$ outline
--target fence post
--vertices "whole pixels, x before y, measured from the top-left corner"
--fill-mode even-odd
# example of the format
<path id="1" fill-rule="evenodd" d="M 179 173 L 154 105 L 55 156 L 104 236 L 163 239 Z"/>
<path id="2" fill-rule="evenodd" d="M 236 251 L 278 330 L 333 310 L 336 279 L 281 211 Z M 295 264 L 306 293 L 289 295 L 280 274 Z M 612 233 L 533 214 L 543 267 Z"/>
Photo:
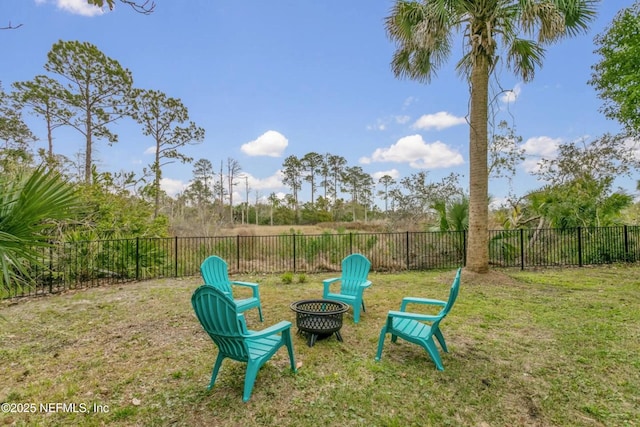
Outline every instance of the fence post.
<path id="1" fill-rule="evenodd" d="M 624 240 L 624 244 L 625 262 L 630 262 L 631 258 L 629 252 L 628 230 L 627 225 L 626 224 L 623 227 Z"/>
<path id="2" fill-rule="evenodd" d="M 349 254 L 352 254 L 353 252 L 353 234 L 351 231 L 349 234 Z"/>
<path id="3" fill-rule="evenodd" d="M 292 235 L 293 242 L 292 246 L 293 252 L 293 271 L 295 274 L 296 270 L 296 236 L 295 231 Z"/>
<path id="4" fill-rule="evenodd" d="M 174 265 L 175 276 L 177 279 L 178 275 L 178 257 L 179 259 L 178 250 L 178 236 L 175 236 L 174 246 L 175 260 L 175 267 Z"/>
<path id="5" fill-rule="evenodd" d="M 521 227 L 520 232 L 520 248 L 521 266 L 521 270 L 524 270 L 524 231 Z"/>
<path id="6" fill-rule="evenodd" d="M 467 257 L 467 230 L 463 230 L 463 266 L 466 267 Z"/>
<path id="7" fill-rule="evenodd" d="M 405 247 L 406 257 L 406 269 L 409 270 L 410 270 L 410 259 L 409 252 L 410 248 L 409 241 L 410 236 L 409 231 L 406 231 Z"/>
<path id="8" fill-rule="evenodd" d="M 580 267 L 584 266 L 583 265 L 582 243 L 582 241 L 581 227 L 577 228 L 578 252 L 578 262 Z"/>
<path id="9" fill-rule="evenodd" d="M 240 234 L 236 235 L 236 269 L 239 273 L 240 260 Z"/>
<path id="10" fill-rule="evenodd" d="M 139 237 L 136 237 L 136 254 L 135 258 L 136 262 L 135 273 L 136 280 L 139 280 Z"/>

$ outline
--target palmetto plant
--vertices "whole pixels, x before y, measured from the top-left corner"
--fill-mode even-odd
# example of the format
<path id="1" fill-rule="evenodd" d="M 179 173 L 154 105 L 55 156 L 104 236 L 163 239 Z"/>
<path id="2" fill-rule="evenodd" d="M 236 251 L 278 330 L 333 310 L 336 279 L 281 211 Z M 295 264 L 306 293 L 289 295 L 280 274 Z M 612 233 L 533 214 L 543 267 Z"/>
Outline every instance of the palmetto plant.
<path id="1" fill-rule="evenodd" d="M 38 249 L 48 245 L 52 229 L 59 221 L 70 218 L 73 214 L 76 199 L 74 188 L 58 173 L 41 167 L 34 170 L 22 173 L 17 176 L 0 175 L 0 289 L 9 289 L 15 286 L 30 284 L 30 268 L 43 264 Z"/>
<path id="2" fill-rule="evenodd" d="M 470 87 L 469 118 L 470 139 L 469 144 L 470 183 L 468 268 L 477 272 L 486 272 L 488 268 L 488 148 L 488 90 L 489 78 L 502 57 L 509 68 L 526 82 L 533 79 L 535 68 L 541 65 L 545 53 L 544 46 L 587 30 L 587 25 L 595 16 L 596 0 L 429 0 L 415 1 L 401 0 L 396 2 L 386 22 L 387 33 L 397 46 L 391 65 L 396 76 L 428 82 L 451 53 L 454 32 L 460 31 L 464 41 L 463 57 L 457 63 L 457 70 L 468 78 Z"/>

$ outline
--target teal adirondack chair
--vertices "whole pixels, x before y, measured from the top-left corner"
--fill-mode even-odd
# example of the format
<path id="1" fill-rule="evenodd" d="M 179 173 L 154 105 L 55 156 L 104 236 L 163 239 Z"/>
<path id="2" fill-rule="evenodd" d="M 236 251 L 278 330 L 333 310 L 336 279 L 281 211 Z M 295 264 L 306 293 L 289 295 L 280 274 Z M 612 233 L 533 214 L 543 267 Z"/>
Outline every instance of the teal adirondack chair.
<path id="1" fill-rule="evenodd" d="M 282 321 L 258 332 L 247 329 L 246 321 L 243 314 L 238 312 L 237 306 L 227 294 L 212 286 L 202 285 L 194 291 L 191 299 L 192 305 L 197 317 L 204 329 L 215 343 L 219 350 L 208 389 L 213 387 L 223 360 L 228 358 L 241 362 L 247 363 L 243 394 L 243 401 L 249 401 L 258 371 L 282 346 L 287 346 L 292 371 L 296 373 L 296 368 L 293 345 L 291 334 L 291 321 Z"/>
<path id="2" fill-rule="evenodd" d="M 228 274 L 228 267 L 226 261 L 217 256 L 210 256 L 203 261 L 200 268 L 201 274 L 205 284 L 213 286 L 219 289 L 230 296 L 237 306 L 239 312 L 243 312 L 254 307 L 258 307 L 260 321 L 263 322 L 263 317 L 259 292 L 259 285 L 255 283 L 236 281 L 230 281 Z M 252 296 L 247 298 L 235 298 L 233 295 L 232 285 L 235 285 L 250 288 L 252 291 Z"/>
<path id="3" fill-rule="evenodd" d="M 386 322 L 381 331 L 379 339 L 376 360 L 380 361 L 386 334 L 391 334 L 391 341 L 395 343 L 398 337 L 402 338 L 407 341 L 422 346 L 428 353 L 439 371 L 444 369 L 441 358 L 433 338 L 435 336 L 444 352 L 448 352 L 445 340 L 441 332 L 439 325 L 443 318 L 448 314 L 455 302 L 459 291 L 460 283 L 461 269 L 458 269 L 450 290 L 448 301 L 410 297 L 403 298 L 400 311 L 389 311 Z M 406 312 L 406 308 L 409 303 L 440 306 L 442 308 L 438 314 L 432 315 Z"/>
<path id="4" fill-rule="evenodd" d="M 340 277 L 323 280 L 323 298 L 340 301 L 353 307 L 353 315 L 354 323 L 358 323 L 360 318 L 360 310 L 366 311 L 363 296 L 363 291 L 373 284 L 367 279 L 371 264 L 369 260 L 364 256 L 360 254 L 352 254 L 342 260 L 342 273 Z M 331 285 L 338 282 L 340 284 L 338 292 L 331 292 Z"/>

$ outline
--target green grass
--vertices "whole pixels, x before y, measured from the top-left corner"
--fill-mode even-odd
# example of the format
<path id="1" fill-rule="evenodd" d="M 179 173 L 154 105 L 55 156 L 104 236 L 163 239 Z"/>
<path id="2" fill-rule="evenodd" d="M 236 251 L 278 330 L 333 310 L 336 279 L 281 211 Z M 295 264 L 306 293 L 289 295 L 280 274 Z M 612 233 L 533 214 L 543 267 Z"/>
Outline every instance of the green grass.
<path id="1" fill-rule="evenodd" d="M 437 371 L 424 349 L 400 340 L 393 345 L 387 337 L 381 362 L 374 361 L 379 332 L 388 310 L 397 309 L 403 295 L 446 299 L 454 271 L 369 274 L 374 284 L 365 294 L 367 309 L 356 326 L 348 312 L 342 331 L 343 344 L 331 337 L 309 348 L 302 336 L 294 335 L 296 359 L 302 365 L 296 375 L 289 371 L 286 349 L 281 349 L 260 371 L 249 403 L 241 403 L 245 365 L 226 359 L 213 389 L 206 391 L 217 349 L 197 322 L 190 305 L 191 292 L 199 285 L 200 278 L 152 281 L 73 292 L 60 295 L 2 302 L 0 315 L 0 402 L 37 405 L 34 413 L 0 413 L 0 424 L 31 425 L 97 425 L 335 426 L 636 426 L 640 417 L 640 272 L 636 267 L 616 266 L 605 268 L 559 269 L 539 271 L 503 271 L 482 276 L 463 271 L 460 296 L 449 316 L 440 324 L 451 352 L 443 354 L 444 372 Z M 295 300 L 321 297 L 323 275 L 305 275 L 303 279 L 284 284 L 280 275 L 233 277 L 260 283 L 265 323 L 260 325 L 256 309 L 246 313 L 250 328 L 260 329 L 283 319 L 296 321 L 288 305 Z M 59 411 L 46 414 L 40 411 L 40 404 L 85 404 L 89 413 Z"/>

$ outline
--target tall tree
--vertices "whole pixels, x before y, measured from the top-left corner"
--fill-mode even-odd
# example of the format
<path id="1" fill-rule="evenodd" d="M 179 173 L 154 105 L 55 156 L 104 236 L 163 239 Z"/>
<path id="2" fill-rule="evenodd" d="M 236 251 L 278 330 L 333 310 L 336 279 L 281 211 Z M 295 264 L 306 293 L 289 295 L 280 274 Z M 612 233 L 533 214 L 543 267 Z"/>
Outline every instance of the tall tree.
<path id="1" fill-rule="evenodd" d="M 198 198 L 202 203 L 206 203 L 210 202 L 213 196 L 211 180 L 213 179 L 213 168 L 212 164 L 209 160 L 205 159 L 198 159 L 194 164 L 193 173 L 194 179 L 194 183 L 199 181 L 202 185 L 202 192 Z"/>
<path id="2" fill-rule="evenodd" d="M 57 81 L 41 74 L 30 81 L 18 82 L 13 83 L 14 91 L 12 95 L 20 105 L 29 107 L 33 113 L 43 118 L 46 124 L 48 148 L 47 155 L 51 160 L 54 156 L 53 147 L 53 130 L 63 125 L 69 121 L 72 115 L 71 111 L 65 107 L 58 97 L 63 93 L 62 85 Z"/>
<path id="3" fill-rule="evenodd" d="M 242 169 L 239 162 L 232 158 L 227 158 L 227 182 L 228 186 L 227 189 L 229 198 L 230 210 L 230 221 L 233 225 L 234 222 L 233 203 L 233 196 L 234 188 L 237 184 L 237 179 Z"/>
<path id="4" fill-rule="evenodd" d="M 379 192 L 379 195 L 381 195 L 385 203 L 385 213 L 389 212 L 388 211 L 389 191 L 390 186 L 397 182 L 389 175 L 387 174 L 379 178 L 378 183 L 383 185 L 384 189 Z"/>
<path id="5" fill-rule="evenodd" d="M 457 65 L 458 70 L 469 79 L 470 91 L 469 178 L 470 182 L 469 237 L 467 266 L 470 270 L 481 273 L 488 272 L 489 249 L 488 244 L 488 121 L 489 79 L 500 59 L 504 58 L 507 66 L 526 82 L 533 79 L 535 68 L 541 64 L 545 53 L 544 46 L 587 30 L 587 25 L 595 16 L 596 0 L 430 0 L 416 1 L 400 0 L 395 3 L 390 16 L 386 18 L 386 27 L 388 34 L 398 45 L 392 60 L 392 70 L 397 77 L 406 77 L 420 81 L 428 82 L 450 54 L 454 32 L 460 29 L 464 40 L 462 58 Z"/>
<path id="6" fill-rule="evenodd" d="M 108 126 L 126 114 L 129 108 L 132 85 L 132 76 L 130 71 L 122 67 L 118 61 L 108 57 L 94 45 L 87 42 L 71 41 L 59 41 L 53 45 L 44 68 L 48 71 L 64 78 L 67 83 L 56 96 L 72 114 L 65 123 L 80 132 L 85 138 L 85 150 L 84 179 L 87 184 L 91 182 L 93 159 L 92 150 L 95 138 L 106 138 L 110 144 L 117 142 L 117 136 L 109 130 Z"/>
<path id="7" fill-rule="evenodd" d="M 347 160 L 343 157 L 338 155 L 328 155 L 326 160 L 333 185 L 333 187 L 331 190 L 331 196 L 334 203 L 338 198 L 338 190 L 340 187 L 340 180 L 343 174 L 345 168 L 347 164 Z M 335 220 L 335 214 L 334 217 Z"/>
<path id="8" fill-rule="evenodd" d="M 201 142 L 204 138 L 205 130 L 196 126 L 195 122 L 190 122 L 184 127 L 177 125 L 189 121 L 188 110 L 179 99 L 168 97 L 163 92 L 152 90 L 136 90 L 133 105 L 132 116 L 143 128 L 143 134 L 152 138 L 155 144 L 155 159 L 151 167 L 154 174 L 154 192 L 155 200 L 154 217 L 158 217 L 160 201 L 160 183 L 162 176 L 162 167 L 176 160 L 186 164 L 193 159 L 178 150 L 189 144 Z"/>
<path id="9" fill-rule="evenodd" d="M 268 196 L 268 200 L 270 203 L 270 225 L 272 226 L 274 225 L 273 220 L 273 215 L 274 209 L 278 207 L 280 202 L 280 200 L 275 192 L 273 192 Z"/>
<path id="10" fill-rule="evenodd" d="M 320 184 L 323 188 L 325 202 L 327 200 L 328 194 L 328 190 L 331 186 L 330 172 L 329 161 L 331 154 L 327 153 L 323 156 L 319 172 L 322 178 Z"/>
<path id="11" fill-rule="evenodd" d="M 302 185 L 302 165 L 300 159 L 293 155 L 291 155 L 284 159 L 282 172 L 283 174 L 283 183 L 291 188 L 292 193 L 291 194 L 296 215 L 296 221 L 299 221 L 299 203 L 298 194 Z"/>
<path id="12" fill-rule="evenodd" d="M 32 157 L 30 150 L 29 144 L 37 139 L 22 118 L 20 103 L 16 103 L 14 99 L 9 95 L 5 93 L 0 84 L 0 165 L 5 171 L 13 168 L 11 165 L 24 164 L 28 163 Z"/>
<path id="13" fill-rule="evenodd" d="M 360 204 L 365 208 L 365 221 L 366 219 L 366 211 L 372 195 L 371 189 L 373 184 L 373 178 L 368 174 L 359 166 L 354 166 L 352 167 L 346 167 L 343 172 L 342 179 L 343 185 L 342 190 L 351 194 L 352 214 L 352 221 L 356 221 L 356 209 Z"/>
<path id="14" fill-rule="evenodd" d="M 640 2 L 636 1 L 633 6 L 620 10 L 611 24 L 603 33 L 596 36 L 594 41 L 597 47 L 596 53 L 601 56 L 601 60 L 592 67 L 592 77 L 589 83 L 596 88 L 598 95 L 605 102 L 601 109 L 606 117 L 619 121 L 630 133 L 637 135 L 640 130 L 640 69 Z"/>
<path id="15" fill-rule="evenodd" d="M 310 183 L 311 195 L 311 204 L 313 205 L 315 202 L 316 180 L 316 176 L 321 173 L 322 169 L 323 160 L 323 156 L 315 152 L 311 152 L 306 154 L 300 159 L 302 168 L 305 174 L 304 176 L 304 180 Z"/>

